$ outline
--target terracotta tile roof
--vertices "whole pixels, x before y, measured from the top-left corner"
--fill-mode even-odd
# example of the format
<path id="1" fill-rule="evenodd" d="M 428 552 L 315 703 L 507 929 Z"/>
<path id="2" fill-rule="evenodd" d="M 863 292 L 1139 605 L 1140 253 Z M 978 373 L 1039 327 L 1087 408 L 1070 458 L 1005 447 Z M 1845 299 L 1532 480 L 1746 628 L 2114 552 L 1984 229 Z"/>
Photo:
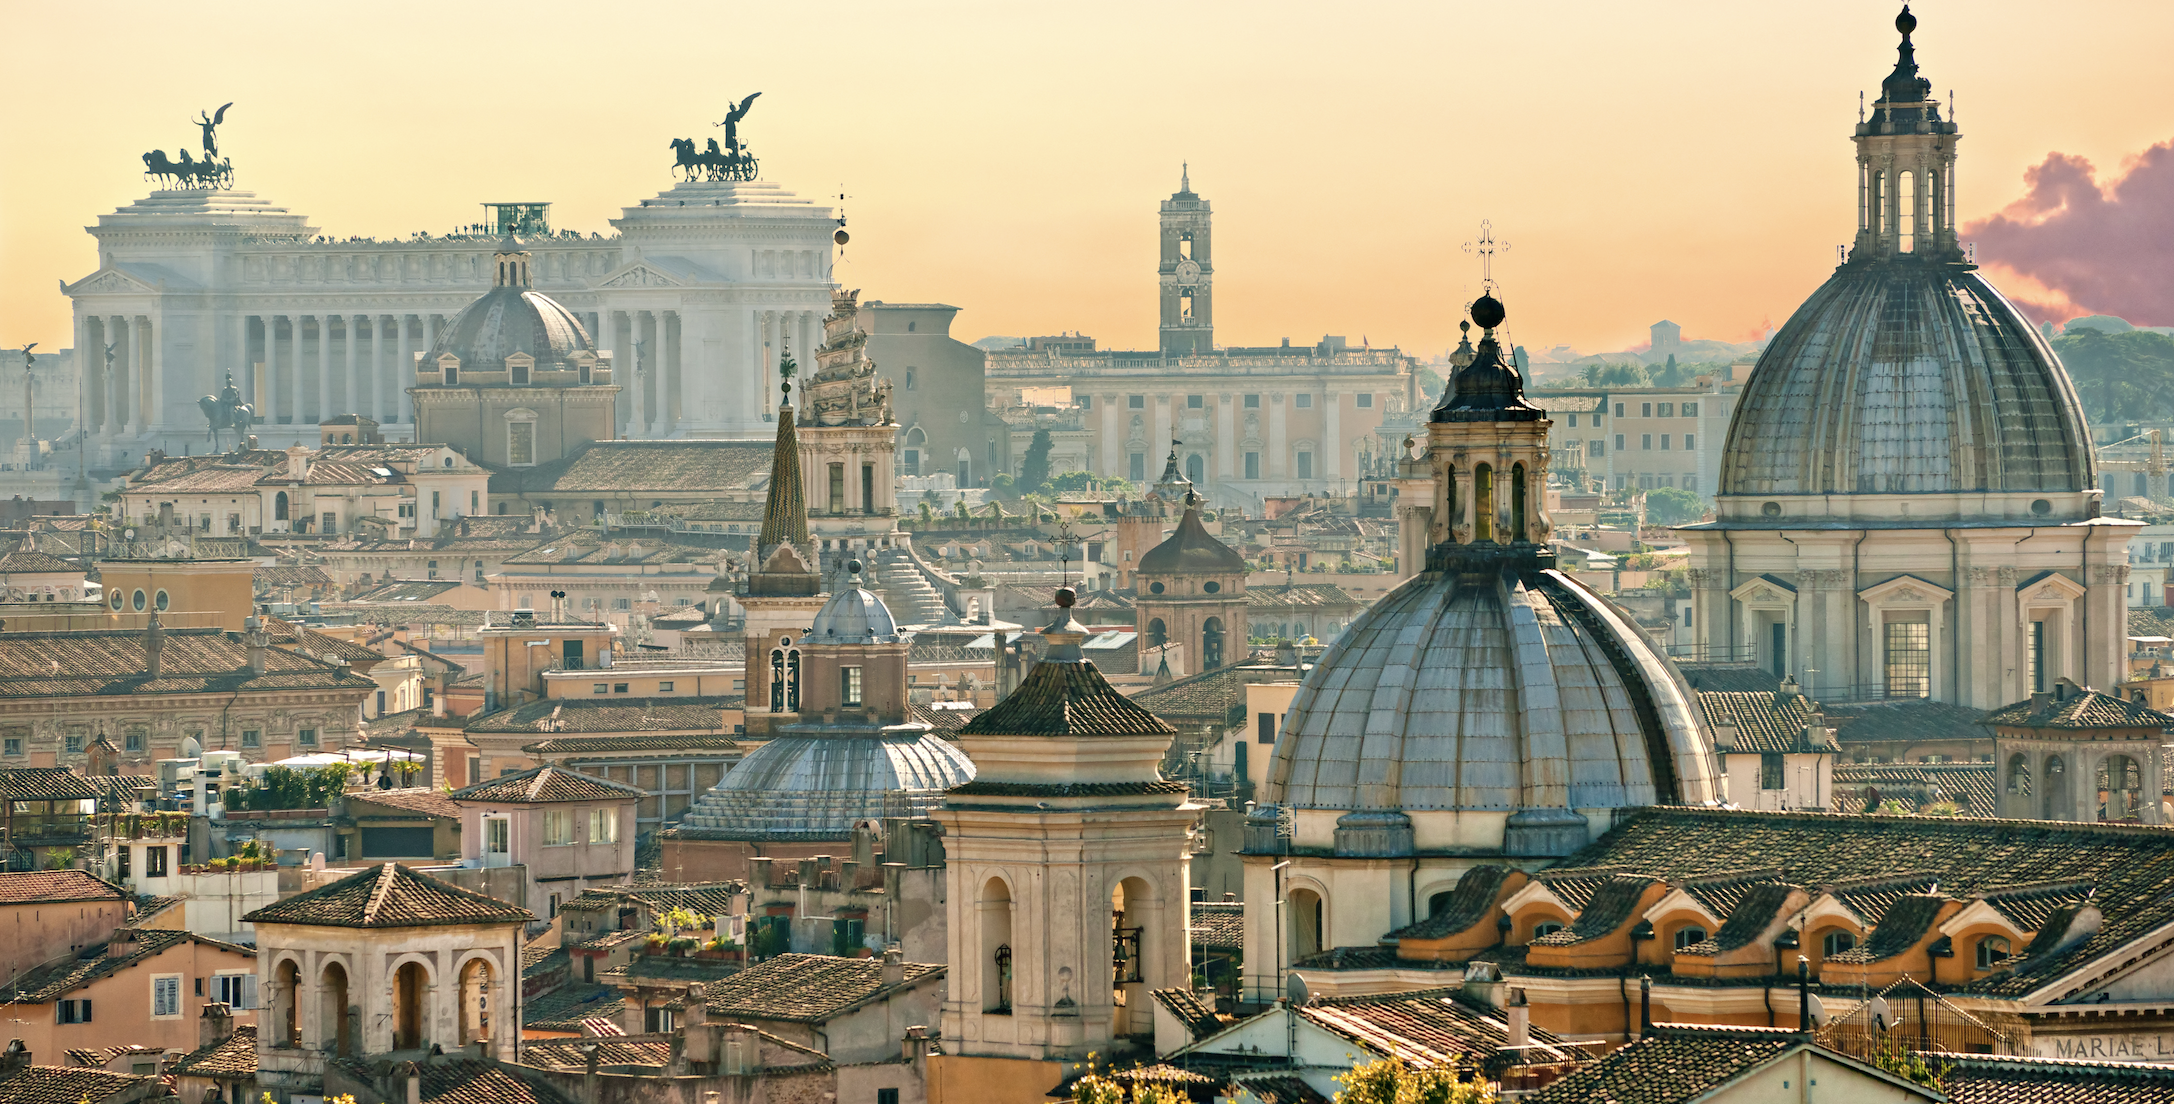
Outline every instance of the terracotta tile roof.
<path id="1" fill-rule="evenodd" d="M 1833 768 L 1832 810 L 1843 813 L 1860 813 L 1865 811 L 1867 785 L 1876 789 L 1880 797 L 1880 812 L 1901 813 L 1914 811 L 1943 800 L 1956 803 L 1968 815 L 1988 816 L 1997 814 L 1997 773 L 1992 763 L 1884 764 L 1837 763 Z"/>
<path id="2" fill-rule="evenodd" d="M 962 728 L 982 711 L 969 703 L 944 703 L 944 707 L 920 704 L 909 704 L 907 708 L 907 719 L 930 725 L 935 734 L 947 738 L 954 738 Z M 950 708 L 954 704 L 961 704 L 965 708 Z"/>
<path id="3" fill-rule="evenodd" d="M 1242 903 L 1204 902 L 1191 905 L 1191 943 L 1212 948 L 1239 948 L 1243 946 L 1244 926 L 1244 907 Z"/>
<path id="4" fill-rule="evenodd" d="M 1384 1055 L 1430 1065 L 1459 1058 L 1468 1063 L 1487 1060 L 1508 1043 L 1508 1024 L 1499 1010 L 1467 1004 L 1450 988 L 1388 994 L 1318 999 L 1299 1007 L 1302 1017 L 1330 1031 Z M 1584 1052 L 1568 1041 L 1544 1029 L 1534 1026 L 1530 1032 L 1532 1049 L 1527 1052 L 1533 1061 L 1570 1060 L 1584 1057 Z"/>
<path id="5" fill-rule="evenodd" d="M 455 791 L 450 795 L 455 801 L 530 804 L 601 801 L 635 800 L 645 796 L 645 792 L 636 788 L 560 767 L 545 766 L 487 781 Z"/>
<path id="6" fill-rule="evenodd" d="M 728 915 L 732 898 L 748 893 L 744 882 L 727 882 L 683 883 L 589 889 L 561 907 L 563 911 L 572 909 L 611 910 L 624 903 L 638 902 L 657 914 L 682 908 L 703 916 Z"/>
<path id="7" fill-rule="evenodd" d="M 71 1048 L 65 1052 L 73 1066 L 96 1068 L 105 1066 L 119 1055 L 143 1053 L 163 1055 L 162 1049 L 138 1045 L 116 1045 L 98 1048 Z"/>
<path id="8" fill-rule="evenodd" d="M 784 954 L 750 967 L 706 987 L 705 1000 L 710 1016 L 820 1024 L 897 988 L 906 988 L 944 973 L 943 965 L 904 963 L 905 982 L 896 987 L 885 986 L 882 977 L 883 961 L 873 958 L 849 958 L 804 954 Z"/>
<path id="9" fill-rule="evenodd" d="M 1250 611 L 1256 616 L 1287 610 L 1306 610 L 1328 612 L 1339 610 L 1357 610 L 1367 604 L 1339 586 L 1329 583 L 1273 583 L 1247 586 L 1245 597 Z"/>
<path id="10" fill-rule="evenodd" d="M 1255 1076 L 1241 1076 L 1233 1082 L 1265 1104 L 1330 1104 L 1329 1098 L 1323 1096 L 1302 1078 L 1287 1073 Z"/>
<path id="11" fill-rule="evenodd" d="M 509 1067 L 482 1060 L 447 1056 L 416 1063 L 420 1074 L 420 1099 L 425 1102 L 441 1101 L 445 1104 L 574 1104 L 568 1097 L 548 1085 L 532 1082 L 509 1071 Z M 337 1059 L 333 1062 L 354 1080 L 367 1085 L 378 1082 L 367 1062 L 355 1059 Z"/>
<path id="12" fill-rule="evenodd" d="M 129 896 L 118 887 L 79 870 L 0 873 L 0 905 L 125 899 Z"/>
<path id="13" fill-rule="evenodd" d="M 1929 1063 L 1949 1067 L 1942 1086 L 1952 1104 L 2159 1104 L 2174 1099 L 2174 1067 L 2133 1063 L 1947 1053 L 1927 1055 Z"/>
<path id="14" fill-rule="evenodd" d="M 1609 878 L 1594 889 L 1590 898 L 1581 908 L 1576 921 L 1570 926 L 1533 940 L 1535 946 L 1565 946 L 1605 936 L 1619 929 L 1631 916 L 1641 896 L 1654 879 L 1646 875 L 1618 874 Z"/>
<path id="15" fill-rule="evenodd" d="M 76 957 L 48 963 L 20 974 L 4 988 L 0 988 L 0 1003 L 42 1004 L 55 1000 L 117 970 L 157 957 L 167 951 L 191 942 L 227 950 L 251 958 L 256 955 L 252 948 L 216 941 L 184 931 L 157 929 L 135 929 L 136 946 L 126 954 L 109 954 L 110 943 L 101 943 L 80 953 Z"/>
<path id="16" fill-rule="evenodd" d="M 1386 934 L 1383 940 L 1439 938 L 1469 929 L 1493 909 L 1496 896 L 1509 873 L 1509 868 L 1491 863 L 1472 868 L 1462 875 L 1442 907 L 1424 919 Z"/>
<path id="17" fill-rule="evenodd" d="M 2068 690 L 2065 696 L 2036 696 L 1995 710 L 1984 718 L 1983 724 L 2016 727 L 2062 729 L 2121 728 L 2164 729 L 2174 725 L 2174 717 L 2133 701 L 2094 690 Z"/>
<path id="18" fill-rule="evenodd" d="M 577 756 L 637 755 L 652 752 L 717 753 L 739 750 L 740 744 L 731 737 L 720 733 L 668 735 L 621 735 L 613 734 L 554 738 L 523 745 L 523 751 L 533 756 Z M 740 699 L 728 699 L 737 705 Z"/>
<path id="19" fill-rule="evenodd" d="M 1686 1104 L 1805 1044 L 1784 1032 L 1743 1030 L 1679 1031 L 1671 1028 L 1619 1049 L 1597 1062 L 1573 1071 L 1526 1099 L 1531 1104 Z"/>
<path id="20" fill-rule="evenodd" d="M 1138 691 L 1131 695 L 1132 700 L 1153 712 L 1156 716 L 1184 723 L 1227 724 L 1234 708 L 1242 708 L 1246 698 L 1245 687 L 1250 684 L 1298 680 L 1302 673 L 1295 668 L 1247 665 L 1225 667 L 1180 678 L 1160 686 Z"/>
<path id="21" fill-rule="evenodd" d="M 629 929 L 605 931 L 568 944 L 572 949 L 593 950 L 608 950 L 632 941 L 645 938 L 646 933 L 638 930 Z"/>
<path id="22" fill-rule="evenodd" d="M 246 922 L 361 928 L 395 928 L 439 925 L 524 923 L 536 918 L 525 909 L 424 875 L 399 864 L 384 863 L 244 915 Z"/>
<path id="23" fill-rule="evenodd" d="M 145 1075 L 120 1074 L 104 1070 L 75 1067 L 31 1066 L 0 1082 L 0 1104 L 80 1104 L 84 1101 L 97 1104 L 133 1089 L 151 1090 L 157 1087 L 158 1078 Z M 144 1095 L 156 1095 L 147 1091 Z"/>
<path id="24" fill-rule="evenodd" d="M 457 580 L 388 580 L 375 587 L 355 594 L 351 601 L 368 603 L 401 602 L 426 603 L 439 596 L 458 589 L 462 584 Z"/>
<path id="25" fill-rule="evenodd" d="M 561 495 L 601 493 L 620 496 L 664 493 L 683 498 L 698 494 L 750 491 L 771 470 L 772 441 L 616 441 L 587 444 L 571 457 L 526 468 L 515 468 L 493 472 L 488 483 L 491 494 Z"/>
<path id="26" fill-rule="evenodd" d="M 1783 882 L 1757 882 L 1732 906 L 1716 913 L 1724 918 L 1722 924 L 1710 937 L 1679 952 L 1699 956 L 1711 956 L 1742 947 L 1756 940 L 1767 928 L 1787 903 L 1791 893 L 1797 888 Z"/>
<path id="27" fill-rule="evenodd" d="M 337 581 L 319 566 L 259 565 L 253 571 L 254 588 L 259 594 L 278 589 L 312 587 L 332 587 L 337 585 Z"/>
<path id="28" fill-rule="evenodd" d="M 1693 689 L 1699 691 L 1772 693 L 1779 688 L 1780 679 L 1769 671 L 1752 664 L 1708 663 L 1685 662 L 1677 665 Z"/>
<path id="29" fill-rule="evenodd" d="M 67 768 L 16 767 L 0 769 L 0 796 L 16 800 L 76 800 L 97 798 L 101 792 L 84 779 Z"/>
<path id="30" fill-rule="evenodd" d="M 1202 1002 L 1192 990 L 1179 987 L 1152 990 L 1153 998 L 1176 1017 L 1180 1023 L 1186 1027 L 1191 1038 L 1196 1041 L 1222 1028 L 1225 1024 L 1212 1007 Z"/>
<path id="31" fill-rule="evenodd" d="M 524 1064 L 546 1069 L 569 1071 L 584 1071 L 588 1059 L 587 1048 L 596 1047 L 599 1065 L 604 1067 L 623 1066 L 660 1068 L 670 1064 L 673 1042 L 668 1034 L 638 1037 L 592 1038 L 526 1041 L 521 1047 Z"/>
<path id="32" fill-rule="evenodd" d="M 727 550 L 709 545 L 645 535 L 635 536 L 607 535 L 593 530 L 572 530 L 530 549 L 505 558 L 503 562 L 509 568 L 537 565 L 603 565 L 716 564 L 728 556 Z"/>
<path id="33" fill-rule="evenodd" d="M 1817 704 L 1800 695 L 1785 696 L 1775 693 L 1712 691 L 1699 691 L 1696 698 L 1709 726 L 1734 726 L 1735 746 L 1718 750 L 1750 753 L 1832 751 L 1832 744 L 1824 740 L 1816 747 L 1805 740 L 1804 729 L 1813 715 Z"/>
<path id="34" fill-rule="evenodd" d="M 1839 817 L 1824 813 L 1774 813 L 1658 807 L 1639 810 L 1603 837 L 1558 864 L 1558 872 L 1586 866 L 1632 869 L 1671 881 L 1774 863 L 1788 881 L 1805 886 L 1827 886 L 1880 877 L 1937 879 L 1941 894 L 1958 900 L 1989 890 L 2062 881 L 2089 881 L 2097 888 L 2093 902 L 2105 917 L 2097 934 L 2056 956 L 2033 961 L 2017 955 L 2022 973 L 2000 972 L 1965 986 L 1965 992 L 2015 996 L 2116 952 L 2164 922 L 2165 887 L 2174 883 L 2174 833 L 2150 827 L 1958 818 L 1872 815 Z M 1873 883 L 1878 895 L 1895 894 L 1887 915 L 1911 898 Z"/>
<path id="35" fill-rule="evenodd" d="M 1009 735 L 1079 737 L 1177 734 L 1175 729 L 1147 709 L 1116 692 L 1090 662 L 1043 662 L 1037 663 L 1015 691 L 960 728 L 961 735 Z"/>
<path id="36" fill-rule="evenodd" d="M 83 569 L 78 565 L 41 551 L 23 549 L 19 547 L 0 556 L 0 574 L 13 573 L 64 573 L 79 576 L 83 574 Z"/>
<path id="37" fill-rule="evenodd" d="M 624 1011 L 624 997 L 616 988 L 598 983 L 574 982 L 542 996 L 524 1000 L 522 1004 L 523 1026 L 532 1030 L 578 1032 L 584 1019 L 599 1018 L 617 1018 Z"/>
<path id="38" fill-rule="evenodd" d="M 229 1080 L 253 1079 L 258 1071 L 255 1026 L 237 1026 L 233 1035 L 220 1043 L 198 1049 L 180 1057 L 169 1069 L 170 1073 L 180 1076 L 193 1076 Z"/>
<path id="39" fill-rule="evenodd" d="M 723 733 L 725 710 L 744 708 L 744 696 L 668 696 L 590 699 L 574 697 L 541 699 L 478 717 L 466 726 L 467 731 L 492 733 L 599 734 L 673 732 Z M 598 672 L 598 678 L 611 678 L 608 672 Z"/>
<path id="40" fill-rule="evenodd" d="M 1696 900 L 1713 915 L 1725 918 L 1758 887 L 1779 882 L 1782 874 L 1777 866 L 1684 880 L 1680 885 L 1684 892 Z"/>
<path id="41" fill-rule="evenodd" d="M 951 788 L 945 792 L 954 797 L 988 796 L 995 797 L 1111 797 L 1190 793 L 1190 786 L 1182 780 L 1164 780 L 1149 782 L 1065 783 L 1045 784 L 996 782 L 975 780 Z"/>
<path id="42" fill-rule="evenodd" d="M 402 789 L 350 791 L 346 796 L 350 817 L 370 817 L 378 814 L 367 806 L 375 806 L 389 810 L 457 820 L 461 814 L 461 809 L 445 792 L 424 787 Z"/>
<path id="43" fill-rule="evenodd" d="M 246 645 L 239 636 L 214 629 L 177 628 L 166 631 L 158 680 L 147 677 L 143 631 L 101 631 L 0 633 L 0 698 L 19 698 L 221 692 L 296 689 L 351 690 L 374 690 L 375 682 L 280 648 L 267 653 L 265 675 L 250 674 Z"/>
<path id="44" fill-rule="evenodd" d="M 1984 741 L 1990 736 L 1980 723 L 1985 711 L 1950 703 L 1919 699 L 1910 701 L 1833 705 L 1824 705 L 1830 726 L 1837 728 L 1837 738 L 1844 746 L 1854 742 L 1955 740 L 1966 741 Z"/>

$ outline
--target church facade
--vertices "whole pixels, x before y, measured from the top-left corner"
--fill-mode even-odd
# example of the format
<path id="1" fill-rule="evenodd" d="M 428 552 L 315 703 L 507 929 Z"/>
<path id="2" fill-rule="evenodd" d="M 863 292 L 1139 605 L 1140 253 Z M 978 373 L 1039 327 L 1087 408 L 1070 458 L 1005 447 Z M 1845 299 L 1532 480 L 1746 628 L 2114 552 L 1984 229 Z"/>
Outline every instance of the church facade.
<path id="1" fill-rule="evenodd" d="M 1778 332 L 1747 380 L 1724 448 L 1715 521 L 1688 527 L 1695 643 L 1700 659 L 1752 661 L 1827 701 L 1929 698 L 1988 710 L 2051 689 L 2059 678 L 2109 688 L 2125 675 L 2127 542 L 2139 523 L 2101 517 L 2093 450 L 2074 386 L 2046 340 L 1973 265 L 1956 240 L 1954 186 L 1958 130 L 1918 74 L 1906 11 L 1898 59 L 1869 115 L 1856 126 L 1858 230 L 1847 259 Z"/>

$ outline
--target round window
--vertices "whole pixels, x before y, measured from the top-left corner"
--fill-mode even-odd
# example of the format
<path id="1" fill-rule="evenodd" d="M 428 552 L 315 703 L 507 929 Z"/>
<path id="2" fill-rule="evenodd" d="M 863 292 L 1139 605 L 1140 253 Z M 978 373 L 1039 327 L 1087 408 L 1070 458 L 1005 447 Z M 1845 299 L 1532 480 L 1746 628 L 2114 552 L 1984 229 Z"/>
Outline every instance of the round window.
<path id="1" fill-rule="evenodd" d="M 1203 584 L 1204 591 L 1211 594 L 1220 592 L 1221 586 L 1218 581 L 1209 581 Z"/>
<path id="2" fill-rule="evenodd" d="M 2049 500 L 2043 499 L 2033 500 L 2030 506 L 2030 510 L 2033 515 L 2042 516 L 2049 515 L 2053 509 Z"/>
<path id="3" fill-rule="evenodd" d="M 1763 516 L 1772 517 L 1777 517 L 1781 515 L 1782 511 L 1781 505 L 1777 502 L 1770 501 L 1763 504 L 1761 508 L 1761 512 Z"/>
<path id="4" fill-rule="evenodd" d="M 1165 592 L 1165 584 L 1158 582 L 1153 582 L 1149 586 L 1150 593 L 1159 595 Z"/>
<path id="5" fill-rule="evenodd" d="M 154 600 L 155 607 L 158 611 L 163 612 L 169 608 L 170 600 L 168 591 L 161 589 L 156 592 Z"/>
<path id="6" fill-rule="evenodd" d="M 133 591 L 131 598 L 132 609 L 136 611 L 143 611 L 147 604 L 146 592 L 139 588 Z"/>
<path id="7" fill-rule="evenodd" d="M 117 612 L 121 610 L 126 600 L 126 595 L 121 591 L 117 589 L 108 594 L 110 608 Z"/>
<path id="8" fill-rule="evenodd" d="M 792 638 L 788 636 L 780 637 L 779 647 L 790 647 L 792 643 Z"/>

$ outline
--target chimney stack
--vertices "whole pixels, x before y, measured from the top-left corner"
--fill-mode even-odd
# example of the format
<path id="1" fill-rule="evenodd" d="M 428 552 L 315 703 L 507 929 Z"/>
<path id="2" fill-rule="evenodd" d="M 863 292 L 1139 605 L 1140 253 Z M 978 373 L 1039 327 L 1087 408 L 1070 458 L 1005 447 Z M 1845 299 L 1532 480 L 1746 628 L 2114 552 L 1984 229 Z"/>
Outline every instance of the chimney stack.
<path id="1" fill-rule="evenodd" d="M 405 1082 L 405 1104 L 421 1104 L 421 1075 L 419 1065 L 412 1061 L 400 1063 L 396 1070 L 396 1075 Z"/>
<path id="2" fill-rule="evenodd" d="M 213 1001 L 206 1004 L 199 1022 L 199 1048 L 207 1048 L 222 1043 L 234 1034 L 233 1014 L 226 1003 Z"/>
<path id="3" fill-rule="evenodd" d="M 148 679 L 155 680 L 161 677 L 161 659 L 165 636 L 163 627 L 159 620 L 157 611 L 153 609 L 146 627 L 144 643 L 145 655 L 145 671 Z"/>
<path id="4" fill-rule="evenodd" d="M 1521 988 L 1511 988 L 1506 1013 L 1508 1033 L 1507 1043 L 1511 1049 L 1520 1049 L 1530 1045 L 1530 1009 L 1525 990 Z"/>
<path id="5" fill-rule="evenodd" d="M 0 1080 L 10 1079 L 26 1071 L 32 1064 L 32 1054 L 20 1039 L 13 1039 L 0 1054 Z"/>
<path id="6" fill-rule="evenodd" d="M 1652 984 L 1650 976 L 1641 975 L 1640 992 L 1640 1024 L 1638 1036 L 1641 1039 L 1651 1035 L 1653 1026 L 1651 1011 L 1651 988 Z"/>
<path id="7" fill-rule="evenodd" d="M 903 984 L 905 977 L 902 949 L 894 944 L 884 951 L 882 961 L 882 981 L 885 988 Z"/>
<path id="8" fill-rule="evenodd" d="M 247 666 L 253 676 L 262 676 L 267 668 L 269 634 L 264 631 L 262 622 L 257 616 L 249 616 L 244 623 L 244 635 L 247 648 Z"/>

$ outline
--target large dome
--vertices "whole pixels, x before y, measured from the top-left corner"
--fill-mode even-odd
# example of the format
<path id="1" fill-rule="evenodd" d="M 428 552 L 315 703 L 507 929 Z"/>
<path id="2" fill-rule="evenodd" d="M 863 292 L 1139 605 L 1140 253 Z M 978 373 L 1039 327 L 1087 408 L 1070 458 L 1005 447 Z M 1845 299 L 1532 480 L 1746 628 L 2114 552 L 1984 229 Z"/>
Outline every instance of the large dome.
<path id="1" fill-rule="evenodd" d="M 1353 621 L 1307 675 L 1287 715 L 1264 796 L 1268 804 L 1350 812 L 1339 824 L 1403 813 L 1421 848 L 1491 843 L 1492 829 L 1453 823 L 1463 816 L 1505 814 L 1503 848 L 1512 853 L 1555 853 L 1609 827 L 1610 810 L 1650 804 L 1702 804 L 1720 799 L 1718 770 L 1682 679 L 1626 618 L 1596 594 L 1535 558 L 1486 560 L 1483 555 L 1432 564 Z M 1555 829 L 1519 837 L 1520 820 Z"/>
<path id="2" fill-rule="evenodd" d="M 539 371 L 572 367 L 565 362 L 578 353 L 594 355 L 597 351 L 590 334 L 575 314 L 560 303 L 528 286 L 528 255 L 511 239 L 501 244 L 496 259 L 498 270 L 495 286 L 448 321 L 429 352 L 426 363 L 435 364 L 446 352 L 458 357 L 464 370 L 493 370 L 503 368 L 507 357 L 520 352 L 533 358 Z"/>
<path id="3" fill-rule="evenodd" d="M 856 823 L 868 819 L 924 816 L 943 802 L 944 790 L 972 781 L 975 771 L 966 754 L 922 725 L 910 724 L 888 728 L 879 735 L 791 735 L 791 727 L 741 760 L 688 810 L 681 824 L 682 834 L 702 838 L 773 839 L 824 839 L 848 836 Z"/>
<path id="4" fill-rule="evenodd" d="M 1734 417 L 1722 460 L 1720 493 L 1747 496 L 1988 492 L 2083 492 L 2095 485 L 2092 454 L 2075 390 L 2055 355 L 2034 328 L 1982 275 L 1968 265 L 1901 260 L 1846 263 L 1794 314 L 1757 361 Z"/>

